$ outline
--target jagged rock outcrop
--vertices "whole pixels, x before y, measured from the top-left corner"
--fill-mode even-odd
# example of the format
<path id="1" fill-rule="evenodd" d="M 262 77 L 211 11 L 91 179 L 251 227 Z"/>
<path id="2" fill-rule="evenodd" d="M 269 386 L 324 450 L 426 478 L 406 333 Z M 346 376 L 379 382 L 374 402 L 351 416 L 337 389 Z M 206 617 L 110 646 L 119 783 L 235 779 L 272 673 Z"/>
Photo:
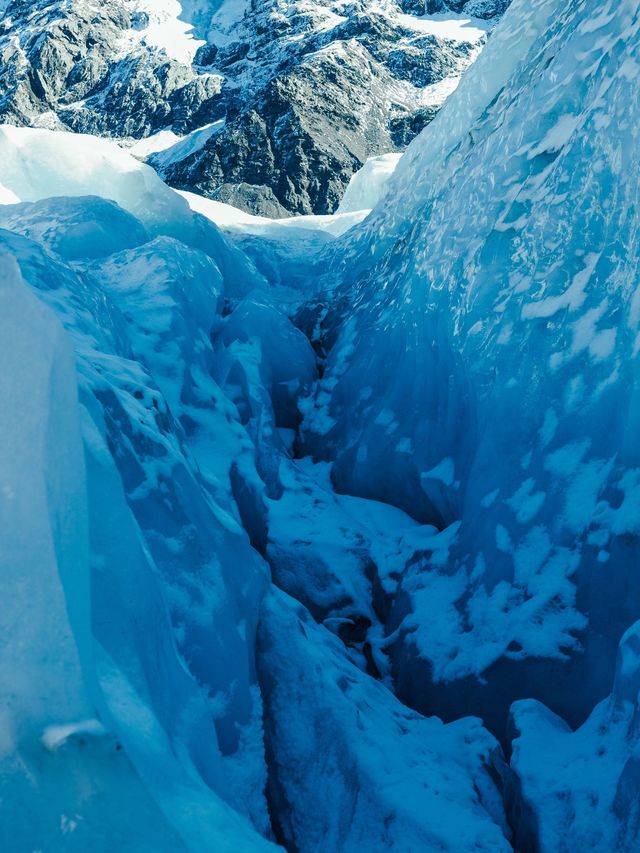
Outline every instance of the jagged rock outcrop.
<path id="1" fill-rule="evenodd" d="M 403 9 L 413 14 L 422 15 L 442 14 L 448 12 L 461 13 L 482 18 L 491 18 L 503 14 L 509 4 L 510 0 L 402 0 Z"/>
<path id="2" fill-rule="evenodd" d="M 287 211 L 327 213 L 335 210 L 353 172 L 374 154 L 402 148 L 435 114 L 444 94 L 435 85 L 466 67 L 475 53 L 472 41 L 445 40 L 433 34 L 415 29 L 406 20 L 365 10 L 364 3 L 336 22 L 296 14 L 274 34 L 274 7 L 301 5 L 278 3 L 253 11 L 233 30 L 234 41 L 208 57 L 230 82 L 227 92 L 227 123 L 222 131 L 189 156 L 160 170 L 169 183 L 218 198 L 229 184 L 245 183 L 257 188 L 270 206 L 273 196 Z M 256 57 L 260 57 L 264 85 L 252 92 Z M 251 207 L 269 215 L 270 207 Z M 256 44 L 253 33 L 261 34 Z"/>
<path id="3" fill-rule="evenodd" d="M 70 3 L 45 3 L 27 4 L 16 0 L 5 5 L 1 31 L 2 69 L 0 76 L 0 114 L 4 120 L 21 125 L 37 125 L 116 137 L 143 137 L 171 124 L 177 132 L 187 132 L 201 125 L 215 112 L 220 92 L 220 78 L 199 74 L 187 65 L 145 43 L 140 37 L 141 20 L 132 12 L 132 4 L 121 0 L 111 3 L 100 0 L 74 0 Z"/>

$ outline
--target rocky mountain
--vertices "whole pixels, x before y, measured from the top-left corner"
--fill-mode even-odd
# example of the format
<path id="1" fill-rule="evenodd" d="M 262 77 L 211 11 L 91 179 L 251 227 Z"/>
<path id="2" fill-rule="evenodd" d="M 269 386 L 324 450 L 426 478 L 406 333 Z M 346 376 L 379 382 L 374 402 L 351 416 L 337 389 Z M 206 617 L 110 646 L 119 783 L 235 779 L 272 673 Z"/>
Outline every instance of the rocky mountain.
<path id="1" fill-rule="evenodd" d="M 0 34 L 0 118 L 11 123 L 62 129 L 132 140 L 152 139 L 137 148 L 170 184 L 271 216 L 292 213 L 327 213 L 335 210 L 351 176 L 372 155 L 401 150 L 432 118 L 476 54 L 506 3 L 502 0 L 472 0 L 466 4 L 428 0 L 353 0 L 191 0 L 181 3 L 176 0 L 68 0 L 50 3 L 6 0 Z"/>

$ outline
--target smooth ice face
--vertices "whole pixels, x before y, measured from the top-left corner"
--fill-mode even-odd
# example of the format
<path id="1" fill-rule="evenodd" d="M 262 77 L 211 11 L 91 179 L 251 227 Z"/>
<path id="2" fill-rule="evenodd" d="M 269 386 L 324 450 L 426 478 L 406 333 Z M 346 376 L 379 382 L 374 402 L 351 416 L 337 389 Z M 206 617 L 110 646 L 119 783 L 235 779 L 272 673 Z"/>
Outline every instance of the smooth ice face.
<path id="1" fill-rule="evenodd" d="M 344 323 L 308 421 L 310 448 L 337 460 L 332 474 L 339 490 L 387 500 L 446 530 L 441 545 L 406 575 L 395 613 L 406 635 L 395 650 L 406 696 L 448 715 L 465 700 L 500 723 L 509 701 L 524 687 L 576 720 L 607 690 L 619 635 L 638 615 L 637 539 L 638 473 L 637 431 L 638 271 L 637 171 L 629 158 L 638 145 L 638 15 L 635 3 L 529 4 L 515 2 L 488 47 L 439 116 L 400 162 L 385 203 L 348 242 L 338 306 L 351 305 L 352 317 Z M 419 686 L 426 679 L 454 681 L 481 673 L 488 677 L 488 686 L 462 683 L 454 699 Z M 518 63 L 502 51 L 511 33 Z"/>
<path id="2" fill-rule="evenodd" d="M 90 655 L 88 564 L 89 550 L 84 464 L 82 459 L 73 352 L 56 317 L 23 284 L 15 261 L 5 254 L 2 258 L 0 333 L 2 352 L 0 434 L 2 500 L 0 504 L 1 551 L 3 600 L 13 605 L 2 609 L 3 643 L 10 643 L 13 634 L 23 638 L 11 654 L 3 655 L 3 729 L 5 733 L 4 758 L 9 756 L 12 746 L 19 747 L 22 734 L 39 737 L 48 724 L 92 716 L 84 690 L 81 658 Z M 64 585 L 74 593 L 66 607 Z M 73 628 L 82 650 L 77 649 Z"/>
<path id="3" fill-rule="evenodd" d="M 121 485 L 116 478 L 109 494 L 94 481 L 91 460 L 85 465 L 73 350 L 56 315 L 29 290 L 3 246 L 0 268 L 0 387 L 3 403 L 0 413 L 0 583 L 4 604 L 0 626 L 3 646 L 1 688 L 0 792 L 3 803 L 0 843 L 5 850 L 29 849 L 108 850 L 119 837 L 132 849 L 185 850 L 184 836 L 174 828 L 181 823 L 180 803 L 175 798 L 168 819 L 157 780 L 151 781 L 149 756 L 164 747 L 164 771 L 178 775 L 180 764 L 171 760 L 171 746 L 157 737 L 162 728 L 154 712 L 154 704 L 138 692 L 145 680 L 135 680 L 131 663 L 145 643 L 131 639 L 146 616 L 148 638 L 154 645 L 156 667 L 163 660 L 165 676 L 174 675 L 173 689 L 189 678 L 175 653 L 168 625 L 151 576 L 136 571 L 135 550 L 130 548 L 121 564 L 124 574 L 110 576 L 107 595 L 92 610 L 90 600 L 90 548 L 96 558 L 92 487 L 110 499 L 110 520 L 126 542 L 127 514 L 117 510 Z M 199 819 L 200 837 L 218 837 L 226 807 L 201 783 L 201 789 L 185 774 L 182 783 L 191 800 L 211 810 L 209 822 Z M 118 646 L 108 643 L 108 652 L 128 661 L 128 672 L 111 662 L 107 685 L 96 663 L 92 627 L 106 618 Z M 143 750 L 122 749 L 122 743 L 131 744 L 122 718 L 133 717 L 146 731 Z M 125 601 L 134 588 L 145 596 L 149 611 L 139 606 L 134 617 L 125 607 L 110 609 L 115 600 Z M 193 683 L 182 694 L 190 697 L 192 725 L 198 718 Z M 103 696 L 108 694 L 113 714 L 107 713 Z M 229 833 L 234 829 L 232 813 L 228 809 Z"/>

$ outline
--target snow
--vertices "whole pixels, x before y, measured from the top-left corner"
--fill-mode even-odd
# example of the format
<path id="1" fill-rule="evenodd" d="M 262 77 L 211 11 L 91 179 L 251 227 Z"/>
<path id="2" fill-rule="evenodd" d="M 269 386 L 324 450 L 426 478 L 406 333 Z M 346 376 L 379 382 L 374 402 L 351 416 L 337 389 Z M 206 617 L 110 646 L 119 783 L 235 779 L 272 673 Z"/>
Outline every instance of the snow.
<path id="1" fill-rule="evenodd" d="M 208 34 L 208 38 L 210 42 L 218 46 L 223 46 L 232 41 L 233 37 L 231 33 L 235 25 L 242 20 L 249 7 L 249 0 L 222 0 L 217 10 L 211 20 L 210 29 Z"/>
<path id="2" fill-rule="evenodd" d="M 224 128 L 225 120 L 220 120 L 204 126 L 183 137 L 176 137 L 172 143 L 152 150 L 148 150 L 145 156 L 153 155 L 152 164 L 155 168 L 161 171 L 175 162 L 185 159 L 203 148 L 210 139 Z M 137 151 L 131 152 L 139 156 Z"/>
<path id="3" fill-rule="evenodd" d="M 338 213 L 347 213 L 365 210 L 370 210 L 378 204 L 384 196 L 387 184 L 402 154 L 391 153 L 369 158 L 364 166 L 353 175 L 338 208 Z"/>
<path id="4" fill-rule="evenodd" d="M 93 196 L 112 201 L 139 221 L 133 227 L 129 224 L 130 234 L 139 234 L 141 229 L 151 236 L 163 235 L 175 238 L 217 257 L 230 294 L 234 292 L 244 293 L 265 283 L 253 265 L 244 254 L 229 244 L 214 225 L 193 213 L 185 200 L 163 182 L 152 168 L 140 162 L 116 143 L 88 135 L 0 125 L 0 153 L 4 156 L 0 168 L 0 183 L 12 194 L 8 201 L 34 202 L 58 196 L 76 198 L 84 196 Z M 62 233 L 55 216 L 50 220 L 51 234 L 71 247 L 79 255 L 90 246 L 100 254 L 100 231 L 104 240 L 103 223 L 97 221 L 92 240 L 83 232 L 83 221 L 77 218 L 73 234 Z M 78 215 L 92 220 L 96 208 L 84 202 L 89 209 Z M 45 230 L 47 222 L 42 222 L 43 207 L 38 207 L 36 214 Z M 122 213 L 111 211 L 110 218 L 122 221 Z M 110 225 L 109 239 L 115 239 L 113 221 Z M 126 241 L 126 232 L 117 238 Z M 106 216 L 103 204 L 100 217 Z"/>
<path id="5" fill-rule="evenodd" d="M 241 801 L 262 779 L 261 742 L 245 738 L 241 762 L 222 764 L 218 743 L 233 754 L 228 718 L 237 715 L 237 727 L 255 728 L 248 660 L 242 679 L 243 644 L 251 643 L 251 596 L 258 596 L 264 571 L 235 524 L 223 505 L 214 512 L 200 475 L 166 431 L 170 421 L 160 386 L 171 400 L 177 419 L 188 409 L 190 424 L 196 423 L 199 399 L 193 379 L 179 362 L 189 351 L 194 372 L 200 359 L 206 364 L 209 326 L 217 309 L 222 277 L 209 257 L 168 237 L 115 254 L 107 261 L 89 259 L 84 278 L 25 238 L 3 231 L 2 255 L 13 254 L 38 297 L 5 273 L 2 341 L 5 348 L 7 410 L 3 410 L 3 524 L 3 565 L 16 567 L 2 576 L 14 603 L 4 634 L 19 637 L 24 659 L 6 658 L 16 721 L 7 720 L 7 729 L 25 740 L 25 772 L 39 781 L 35 800 L 19 774 L 0 773 L 4 802 L 16 803 L 13 812 L 35 815 L 32 846 L 52 845 L 49 810 L 58 810 L 60 795 L 81 818 L 76 830 L 81 847 L 120 831 L 112 813 L 116 791 L 129 801 L 135 820 L 125 808 L 121 815 L 134 846 L 140 837 L 150 839 L 155 849 L 196 849 L 204 838 L 220 849 L 267 849 L 269 845 L 250 827 L 248 807 L 239 814 L 228 803 L 230 786 Z M 191 532 L 169 527 L 180 548 L 155 540 L 166 500 L 184 501 L 183 511 L 210 515 L 203 529 L 218 545 L 191 540 Z M 244 549 L 249 593 L 241 593 L 245 629 L 240 635 L 218 572 Z M 234 667 L 214 669 L 196 651 L 209 632 L 207 647 L 233 649 Z M 198 569 L 208 592 L 208 607 L 189 585 L 188 573 L 174 572 L 182 559 Z M 107 445 L 123 429 L 130 434 L 118 471 Z M 27 736 L 61 760 L 32 763 Z M 251 804 L 251 818 L 263 827 L 266 811 L 257 798 Z M 64 208 L 72 199 L 42 201 L 53 224 L 56 202 Z M 140 465 L 145 468 L 146 498 L 135 487 Z M 173 494 L 161 482 L 172 472 L 180 484 Z M 26 388 L 33 414 L 13 396 Z M 96 739 L 95 707 L 108 734 Z M 200 317 L 206 331 L 185 327 L 189 317 Z M 189 539 L 202 554 L 216 553 L 214 566 L 191 550 Z M 55 781 L 65 771 L 81 791 Z M 33 584 L 14 580 L 40 572 Z M 200 684 L 209 683 L 210 701 L 204 698 Z M 13 209 L 13 229 L 19 229 L 19 212 Z M 76 645 L 86 670 L 82 678 Z M 89 631 L 89 618 L 95 635 L 95 649 Z M 192 293 L 186 282 L 201 283 Z M 155 303 L 150 314 L 144 299 Z M 218 293 L 210 286 L 218 277 Z"/>
<path id="6" fill-rule="evenodd" d="M 13 204 L 19 202 L 20 198 L 12 191 L 1 185 L 0 186 L 0 204 Z"/>
<path id="7" fill-rule="evenodd" d="M 449 13 L 426 16 L 418 16 L 403 14 L 397 16 L 398 22 L 407 29 L 426 34 L 433 35 L 441 39 L 453 41 L 474 43 L 485 37 L 491 26 L 487 21 L 479 18 L 470 18 L 463 15 L 453 15 Z"/>
<path id="8" fill-rule="evenodd" d="M 468 719 L 446 727 L 437 718 L 425 719 L 403 707 L 381 684 L 345 664 L 339 641 L 314 623 L 304 609 L 282 593 L 273 593 L 265 599 L 258 643 L 258 666 L 264 674 L 265 705 L 268 711 L 268 734 L 278 756 L 270 783 L 272 800 L 281 816 L 281 829 L 288 843 L 304 853 L 318 850 L 345 851 L 393 849 L 416 850 L 449 849 L 510 851 L 500 800 L 490 774 L 500 768 L 491 769 L 495 744 L 476 720 Z"/>
<path id="9" fill-rule="evenodd" d="M 637 740 L 633 717 L 637 716 L 640 662 L 640 623 L 636 623 L 621 637 L 616 675 L 611 695 L 595 707 L 589 718 L 574 732 L 559 718 L 538 703 L 530 700 L 517 702 L 511 711 L 514 733 L 512 766 L 518 775 L 523 800 L 520 810 L 536 823 L 540 851 L 569 851 L 577 848 L 605 853 L 611 850 L 633 850 L 637 845 L 637 828 L 634 811 Z"/>
<path id="10" fill-rule="evenodd" d="M 54 196 L 71 196 L 94 195 L 115 201 L 149 227 L 184 220 L 189 217 L 187 206 L 178 195 L 166 187 L 151 168 L 141 163 L 115 143 L 87 135 L 0 125 L 0 183 L 21 201 L 34 201 Z M 47 169 L 42 169 L 42 163 L 47 163 Z"/>
<path id="11" fill-rule="evenodd" d="M 164 129 L 155 133 L 148 137 L 130 142 L 125 141 L 121 142 L 122 147 L 135 157 L 141 160 L 145 160 L 151 155 L 165 150 L 182 141 L 184 137 L 180 136 L 170 129 Z"/>
<path id="12" fill-rule="evenodd" d="M 3 252 L 0 297 L 0 336 L 3 368 L 0 385 L 5 404 L 0 415 L 1 527 L 2 594 L 13 606 L 2 609 L 0 628 L 5 653 L 2 660 L 2 706 L 3 740 L 0 756 L 0 794 L 11 819 L 0 821 L 0 843 L 4 849 L 103 849 L 104 838 L 124 833 L 134 847 L 145 839 L 159 851 L 180 849 L 180 841 L 143 786 L 118 744 L 92 716 L 98 692 L 90 630 L 89 581 L 89 530 L 76 376 L 71 345 L 55 315 L 23 283 L 15 263 Z"/>
<path id="13" fill-rule="evenodd" d="M 144 13 L 148 18 L 148 24 L 138 34 L 149 46 L 165 51 L 169 57 L 189 66 L 193 61 L 196 52 L 201 45 L 206 44 L 205 40 L 195 38 L 192 23 L 182 17 L 184 13 L 184 3 L 179 0 L 129 0 L 129 4 L 133 12 Z"/>
<path id="14" fill-rule="evenodd" d="M 179 191 L 180 195 L 187 201 L 192 210 L 202 214 L 221 228 L 232 231 L 276 238 L 289 238 L 295 235 L 291 232 L 317 232 L 339 237 L 361 222 L 370 213 L 368 209 L 339 210 L 334 215 L 306 215 L 276 219 L 271 219 L 250 214 L 232 206 L 186 191 Z"/>

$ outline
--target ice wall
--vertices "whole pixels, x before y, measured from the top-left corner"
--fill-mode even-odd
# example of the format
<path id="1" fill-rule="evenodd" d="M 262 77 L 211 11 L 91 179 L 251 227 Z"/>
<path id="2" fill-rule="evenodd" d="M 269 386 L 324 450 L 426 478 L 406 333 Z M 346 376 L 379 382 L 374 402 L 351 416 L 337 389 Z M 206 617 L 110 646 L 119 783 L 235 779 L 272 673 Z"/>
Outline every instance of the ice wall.
<path id="1" fill-rule="evenodd" d="M 33 294 L 21 278 L 17 265 L 3 244 L 0 264 L 0 318 L 2 410 L 0 414 L 0 462 L 2 496 L 0 502 L 0 553 L 2 596 L 2 743 L 0 753 L 0 788 L 3 804 L 0 837 L 3 849 L 109 850 L 118 844 L 132 850 L 195 850 L 206 838 L 219 849 L 238 849 L 239 842 L 256 851 L 266 845 L 203 781 L 207 762 L 209 779 L 220 762 L 208 709 L 177 656 L 165 608 L 122 495 L 122 486 L 100 436 L 83 434 L 91 440 L 86 465 L 73 350 L 56 315 Z M 181 748 L 187 751 L 189 737 L 197 741 L 197 761 L 177 757 Z M 100 552 L 100 531 L 109 526 L 109 551 Z M 168 794 L 166 776 L 174 779 Z"/>
<path id="2" fill-rule="evenodd" d="M 473 707 L 501 731 L 510 701 L 529 691 L 575 723 L 608 691 L 619 637 L 638 614 L 637 534 L 637 386 L 638 172 L 631 153 L 638 147 L 638 11 L 635 2 L 513 3 L 486 50 L 437 118 L 401 159 L 385 202 L 343 246 L 341 287 L 329 286 L 335 308 L 325 325 L 328 343 L 337 335 L 314 403 L 307 408 L 308 447 L 323 458 L 336 458 L 332 476 L 339 490 L 390 501 L 444 530 L 441 546 L 424 553 L 405 575 L 392 624 L 397 678 L 402 695 L 421 708 L 452 716 Z"/>
<path id="3" fill-rule="evenodd" d="M 334 821 L 333 806 L 360 802 L 357 823 L 339 819 L 329 843 L 376 847 L 387 839 L 450 843 L 464 823 L 464 836 L 484 850 L 505 850 L 508 834 L 500 793 L 504 765 L 495 741 L 476 720 L 448 727 L 405 710 L 379 680 L 385 663 L 373 637 L 380 634 L 371 584 L 395 590 L 395 552 L 409 553 L 426 531 L 395 508 L 337 498 L 319 472 L 292 460 L 300 397 L 318 377 L 314 351 L 265 282 L 218 230 L 181 208 L 164 223 L 140 218 L 132 200 L 81 195 L 85 185 L 72 173 L 67 196 L 47 198 L 44 178 L 33 191 L 34 198 L 0 208 L 0 252 L 14 261 L 10 273 L 0 278 L 0 293 L 5 300 L 2 379 L 10 408 L 2 414 L 10 483 L 0 499 L 2 513 L 8 494 L 28 504 L 36 530 L 59 545 L 55 560 L 37 566 L 26 534 L 5 539 L 21 559 L 6 594 L 29 600 L 45 567 L 49 610 L 6 628 L 7 648 L 33 646 L 22 663 L 29 682 L 12 711 L 25 730 L 24 748 L 7 722 L 0 781 L 32 849 L 258 850 L 271 848 L 274 838 L 306 850 L 325 849 L 324 829 Z M 30 175 L 44 174 L 46 146 L 33 148 L 26 133 L 13 157 Z M 112 163 L 85 149 L 87 190 L 103 192 Z M 328 627 L 316 628 L 305 609 L 270 589 L 272 575 L 298 595 Z M 420 751 L 420 793 L 404 803 L 411 781 L 415 749 Z M 14 844 L 15 824 L 10 816 L 0 818 L 0 832 Z M 376 768 L 388 751 L 397 757 L 380 778 Z M 316 772 L 310 757 L 327 750 L 327 763 Z M 399 526 L 397 541 L 385 538 L 389 519 Z M 303 674 L 326 671 L 320 689 Z M 55 623 L 55 632 L 40 637 L 34 626 Z M 47 698 L 45 711 L 31 709 L 33 696 Z M 335 747 L 349 740 L 348 767 Z M 9 670 L 6 681 L 20 685 L 20 672 Z M 20 529 L 22 519 L 10 514 L 6 523 Z M 325 727 L 318 740 L 309 734 L 316 726 Z M 65 672 L 48 664 L 65 660 Z M 50 135 L 52 152 L 62 140 Z M 61 170 L 57 192 L 66 190 Z M 373 553 L 380 565 L 372 578 Z"/>
<path id="4" fill-rule="evenodd" d="M 34 723 L 53 750 L 60 741 L 63 758 L 41 766 L 45 746 L 29 744 L 34 773 L 45 788 L 40 805 L 5 773 L 2 782 L 14 787 L 21 826 L 32 812 L 34 845 L 58 849 L 67 833 L 76 849 L 104 849 L 122 834 L 137 849 L 199 849 L 203 842 L 220 849 L 269 847 L 258 832 L 268 832 L 268 819 L 263 794 L 265 771 L 260 729 L 251 734 L 262 714 L 253 661 L 258 602 L 269 578 L 267 569 L 249 545 L 229 495 L 228 470 L 206 470 L 212 445 L 197 435 L 212 423 L 204 402 L 217 392 L 209 373 L 213 348 L 208 334 L 221 305 L 222 275 L 210 257 L 167 236 L 133 249 L 130 242 L 149 239 L 138 221 L 130 228 L 123 211 L 97 199 L 78 200 L 72 219 L 94 221 L 109 248 L 126 245 L 107 261 L 94 259 L 94 244 L 87 240 L 87 258 L 79 259 L 82 237 L 70 242 L 69 215 L 74 203 L 66 199 L 19 205 L 1 211 L 14 231 L 0 231 L 0 247 L 40 299 L 4 274 L 1 293 L 7 302 L 2 381 L 7 384 L 7 456 L 16 481 L 7 481 L 2 508 L 29 506 L 30 517 L 6 520 L 24 534 L 21 541 L 9 542 L 24 596 L 42 595 L 42 606 L 27 623 L 15 624 L 8 648 L 26 648 L 25 631 L 41 638 L 22 668 L 45 708 Z M 37 567 L 31 548 L 43 553 L 48 517 L 60 557 L 50 568 L 59 600 L 64 589 L 73 631 L 64 620 L 64 600 L 51 611 L 54 592 L 34 578 L 25 584 L 25 570 Z M 43 240 L 60 251 L 54 255 L 23 235 L 47 218 Z M 76 646 L 88 661 L 89 693 L 80 692 Z M 129 810 L 141 812 L 128 831 L 129 811 L 112 818 L 121 797 L 130 797 Z M 15 442 L 21 431 L 22 454 L 35 474 L 22 479 Z M 26 698 L 18 697 L 14 714 L 24 727 L 29 713 Z M 84 802 L 81 786 L 94 777 L 95 806 Z M 41 340 L 43 368 L 36 375 L 33 351 Z M 50 317 L 49 326 L 30 328 L 25 318 Z M 74 752 L 93 740 L 100 735 L 86 760 Z M 7 760 L 16 761 L 12 745 L 7 742 Z M 194 452 L 187 447 L 186 432 L 194 437 Z M 75 269 L 63 261 L 65 252 L 74 258 Z M 19 665 L 6 682 L 15 686 Z M 12 833 L 12 826 L 3 820 L 2 832 Z M 31 434 L 17 423 L 33 424 Z M 50 697 L 41 681 L 51 682 Z"/>
<path id="5" fill-rule="evenodd" d="M 511 806 L 516 845 L 525 850 L 535 848 L 544 853 L 567 853 L 576 849 L 600 851 L 632 851 L 637 849 L 640 838 L 637 803 L 639 788 L 638 743 L 638 705 L 640 682 L 640 625 L 636 622 L 622 637 L 618 652 L 615 678 L 611 695 L 597 705 L 583 725 L 574 731 L 562 720 L 539 703 L 531 700 L 517 702 L 511 711 L 510 727 L 513 740 Z"/>

